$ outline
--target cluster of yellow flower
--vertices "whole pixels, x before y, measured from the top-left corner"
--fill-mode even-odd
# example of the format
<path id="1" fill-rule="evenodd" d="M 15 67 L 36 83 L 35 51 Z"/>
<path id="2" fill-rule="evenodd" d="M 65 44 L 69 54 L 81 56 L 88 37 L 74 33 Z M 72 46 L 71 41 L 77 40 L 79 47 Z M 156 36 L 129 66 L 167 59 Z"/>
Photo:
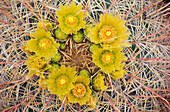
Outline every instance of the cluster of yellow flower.
<path id="1" fill-rule="evenodd" d="M 118 15 L 116 16 L 114 16 L 111 14 L 106 13 L 105 15 L 100 15 L 100 22 L 93 26 L 88 27 L 88 30 L 91 31 L 87 36 L 90 38 L 91 42 L 94 42 L 90 49 L 93 54 L 92 56 L 93 60 L 93 62 L 102 69 L 104 73 L 110 74 L 113 79 L 115 79 L 115 80 L 123 77 L 123 73 L 124 73 L 122 61 L 126 59 L 127 58 L 123 55 L 125 54 L 121 52 L 123 48 L 121 47 L 126 47 L 130 46 L 130 43 L 127 42 L 128 37 L 130 34 L 130 32 L 128 32 L 128 28 L 125 27 L 125 21 L 121 20 Z"/>
<path id="2" fill-rule="evenodd" d="M 82 5 L 76 5 L 73 1 L 68 8 L 67 4 L 64 5 L 60 4 L 59 6 L 59 10 L 55 13 L 58 18 L 59 25 L 56 27 L 52 26 L 54 25 L 48 21 L 44 20 L 37 23 L 38 28 L 34 32 L 30 34 L 33 38 L 28 41 L 25 45 L 24 48 L 28 56 L 28 59 L 25 64 L 28 66 L 29 72 L 26 78 L 30 78 L 33 74 L 39 76 L 41 80 L 40 85 L 44 84 L 52 94 L 56 94 L 61 100 L 67 98 L 68 102 L 73 103 L 79 103 L 80 105 L 87 104 L 94 106 L 97 101 L 97 97 L 93 91 L 103 91 L 108 87 L 106 87 L 103 74 L 110 73 L 113 79 L 118 79 L 123 76 L 123 67 L 122 60 L 127 59 L 122 52 L 121 54 L 122 46 L 129 46 L 129 44 L 124 42 L 128 39 L 129 32 L 127 32 L 124 21 L 119 19 L 119 16 L 115 16 L 115 17 L 108 13 L 100 16 L 100 22 L 95 25 L 92 24 L 86 25 L 86 21 L 83 19 L 88 15 L 82 11 Z M 89 38 L 92 43 L 90 47 L 90 51 L 92 54 L 92 60 L 95 64 L 97 66 L 101 68 L 102 74 L 97 74 L 91 81 L 91 75 L 89 71 L 84 69 L 78 73 L 75 67 L 67 67 L 64 65 L 58 66 L 60 65 L 56 63 L 62 58 L 62 54 L 58 50 L 64 50 L 66 46 L 64 43 L 60 44 L 56 42 L 60 41 L 62 42 L 68 39 L 68 35 L 72 35 L 73 39 L 77 44 L 83 41 L 85 34 L 87 38 Z"/>

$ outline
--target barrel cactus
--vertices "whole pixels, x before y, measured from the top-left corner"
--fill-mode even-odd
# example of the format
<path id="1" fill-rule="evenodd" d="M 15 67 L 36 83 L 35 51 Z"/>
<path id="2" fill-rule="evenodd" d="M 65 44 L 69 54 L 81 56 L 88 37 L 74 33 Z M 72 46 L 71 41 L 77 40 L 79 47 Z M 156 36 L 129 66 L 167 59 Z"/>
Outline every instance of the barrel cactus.
<path id="1" fill-rule="evenodd" d="M 121 112 L 126 111 L 130 112 L 143 111 L 166 111 L 170 110 L 169 97 L 169 76 L 168 72 L 169 64 L 169 31 L 168 8 L 169 4 L 166 1 L 142 0 L 122 1 L 118 0 L 103 0 L 99 1 L 95 0 L 65 0 L 56 1 L 52 0 L 32 0 L 28 1 L 24 0 L 10 0 L 8 1 L 0 2 L 1 5 L 0 10 L 1 14 L 0 27 L 1 36 L 0 37 L 0 111 L 69 111 L 74 112 L 95 111 L 110 111 Z"/>

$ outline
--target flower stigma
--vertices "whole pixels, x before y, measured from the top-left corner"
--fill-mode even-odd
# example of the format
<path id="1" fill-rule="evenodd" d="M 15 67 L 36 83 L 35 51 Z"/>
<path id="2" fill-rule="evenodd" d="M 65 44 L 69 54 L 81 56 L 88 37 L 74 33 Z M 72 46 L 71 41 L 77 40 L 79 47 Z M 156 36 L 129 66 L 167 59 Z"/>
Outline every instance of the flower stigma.
<path id="1" fill-rule="evenodd" d="M 75 96 L 77 97 L 81 97 L 85 95 L 86 91 L 86 89 L 84 85 L 80 84 L 76 84 L 74 88 L 73 87 L 73 91 L 72 91 Z"/>
<path id="2" fill-rule="evenodd" d="M 43 40 L 41 40 L 39 44 L 40 46 L 40 47 L 45 49 L 49 47 L 50 45 L 50 44 L 49 40 L 45 39 Z"/>
<path id="3" fill-rule="evenodd" d="M 67 78 L 65 77 L 60 77 L 58 80 L 58 84 L 61 86 L 63 86 L 67 84 Z"/>
<path id="4" fill-rule="evenodd" d="M 76 17 L 72 16 L 69 16 L 67 19 L 67 23 L 71 25 L 74 25 L 76 22 Z"/>
<path id="5" fill-rule="evenodd" d="M 113 58 L 111 53 L 105 53 L 102 57 L 103 62 L 108 63 L 110 63 L 112 59 Z"/>
<path id="6" fill-rule="evenodd" d="M 105 41 L 109 40 L 113 38 L 115 38 L 115 32 L 114 28 L 113 28 L 110 26 L 105 26 L 102 28 L 101 29 L 99 33 L 100 38 L 104 40 Z"/>

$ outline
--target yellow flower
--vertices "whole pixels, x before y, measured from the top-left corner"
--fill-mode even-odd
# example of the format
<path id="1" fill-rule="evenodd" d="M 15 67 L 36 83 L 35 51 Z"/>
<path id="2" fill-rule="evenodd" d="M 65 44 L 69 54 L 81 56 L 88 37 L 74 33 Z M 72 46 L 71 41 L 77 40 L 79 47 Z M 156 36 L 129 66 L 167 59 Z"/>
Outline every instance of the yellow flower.
<path id="1" fill-rule="evenodd" d="M 45 57 L 38 57 L 34 55 L 32 57 L 31 55 L 25 63 L 26 66 L 27 64 L 29 72 L 27 75 L 27 79 L 28 79 L 35 74 L 38 76 L 43 77 L 43 72 L 48 69 L 50 68 L 49 61 L 51 60 L 47 59 L 43 58 Z"/>
<path id="2" fill-rule="evenodd" d="M 79 103 L 81 105 L 86 104 L 86 103 L 89 99 L 90 98 L 91 90 L 88 85 L 90 83 L 90 79 L 87 77 L 83 75 L 79 75 L 81 76 L 78 76 L 76 81 L 75 84 L 74 88 L 68 93 L 68 99 L 70 103 Z"/>
<path id="3" fill-rule="evenodd" d="M 124 61 L 126 58 L 123 53 L 121 53 L 122 48 L 117 48 L 110 50 L 112 51 L 108 50 L 107 50 L 100 48 L 99 50 L 95 50 L 93 54 L 92 55 L 93 60 L 92 60 L 95 64 L 96 65 L 102 69 L 105 73 L 110 73 L 116 70 L 117 69 L 119 69 L 120 65 L 123 59 Z"/>
<path id="4" fill-rule="evenodd" d="M 74 85 L 73 84 L 76 80 L 76 72 L 75 68 L 67 67 L 66 68 L 63 64 L 60 69 L 59 69 L 55 72 L 53 72 L 53 70 L 51 75 L 49 75 L 49 79 L 46 81 L 48 89 L 52 94 L 55 94 L 61 98 L 59 99 L 63 99 L 63 98 L 69 91 L 70 93 L 70 90 L 74 88 Z"/>
<path id="5" fill-rule="evenodd" d="M 40 57 L 50 58 L 55 56 L 56 52 L 57 52 L 57 48 L 59 48 L 59 44 L 57 43 L 55 43 L 55 42 L 50 33 L 51 32 L 47 32 L 43 29 L 39 29 L 37 30 L 33 33 L 32 31 L 31 36 L 35 37 L 35 39 L 30 39 L 32 40 L 27 41 L 26 46 L 26 50 L 29 50 L 31 52 L 35 52 L 37 56 L 38 55 Z"/>
<path id="6" fill-rule="evenodd" d="M 22 45 L 24 46 L 21 46 L 22 50 L 24 51 L 27 56 L 28 57 L 32 55 L 36 55 L 35 54 L 34 52 L 30 52 L 29 50 L 26 50 L 26 45 Z"/>
<path id="7" fill-rule="evenodd" d="M 51 60 L 47 59 L 43 58 L 45 57 L 38 57 L 34 55 L 32 56 L 30 56 L 26 62 L 24 63 L 28 66 L 29 70 L 44 71 L 48 69 L 50 67 L 49 62 Z"/>
<path id="8" fill-rule="evenodd" d="M 53 24 L 51 23 L 47 20 L 43 20 L 43 22 L 41 21 L 38 22 L 37 25 L 39 29 L 43 29 L 47 28 L 48 31 L 52 29 L 53 28 Z M 44 28 L 44 26 L 45 26 L 45 27 Z"/>
<path id="9" fill-rule="evenodd" d="M 84 12 L 82 10 L 82 6 L 80 5 L 76 5 L 75 2 L 72 2 L 68 8 L 67 4 L 66 4 L 63 6 L 60 2 L 59 9 L 56 13 L 56 15 L 58 18 L 59 26 L 64 33 L 68 34 L 73 33 L 73 34 L 77 34 L 77 30 L 78 32 L 81 28 L 85 28 L 85 23 L 86 23 L 83 19 L 85 18 L 87 14 L 84 15 Z"/>
<path id="10" fill-rule="evenodd" d="M 119 15 L 115 16 L 114 16 L 111 14 L 106 13 L 105 15 L 100 15 L 100 21 L 99 23 L 94 26 L 96 27 L 91 28 L 91 33 L 89 33 L 89 38 L 90 36 L 91 41 L 97 44 L 97 43 L 101 43 L 102 45 L 102 47 L 107 48 L 114 48 L 122 46 L 128 46 L 131 45 L 127 42 L 123 42 L 126 41 L 127 41 L 128 37 L 130 34 L 130 32 L 128 32 L 128 28 L 126 27 L 125 26 L 125 21 L 124 21 L 120 19 L 119 20 Z"/>
<path id="11" fill-rule="evenodd" d="M 105 86 L 104 77 L 103 78 L 102 74 L 98 74 L 93 80 L 93 82 L 92 82 L 94 90 L 98 91 L 99 90 L 105 91 L 104 90 L 108 87 Z"/>
<path id="12" fill-rule="evenodd" d="M 123 69 L 123 65 L 125 64 L 121 64 L 120 67 L 120 69 L 118 70 L 113 71 L 115 72 L 110 73 L 111 79 L 112 77 L 115 81 L 116 80 L 120 78 L 123 78 L 123 74 L 126 73 Z"/>

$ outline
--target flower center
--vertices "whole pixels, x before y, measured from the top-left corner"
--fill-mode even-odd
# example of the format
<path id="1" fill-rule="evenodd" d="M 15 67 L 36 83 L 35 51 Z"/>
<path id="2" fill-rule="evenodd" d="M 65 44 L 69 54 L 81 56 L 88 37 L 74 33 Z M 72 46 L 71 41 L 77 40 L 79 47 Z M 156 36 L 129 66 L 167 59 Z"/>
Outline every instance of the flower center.
<path id="1" fill-rule="evenodd" d="M 69 16 L 66 21 L 67 21 L 68 24 L 73 25 L 76 23 L 76 17 L 73 16 Z"/>
<path id="2" fill-rule="evenodd" d="M 83 90 L 79 89 L 77 91 L 78 93 L 82 93 L 80 92 Z"/>
<path id="3" fill-rule="evenodd" d="M 109 26 L 104 26 L 104 27 L 100 29 L 99 34 L 100 38 L 104 41 L 107 41 L 115 38 L 116 35 L 114 34 L 116 33 L 113 27 Z"/>
<path id="4" fill-rule="evenodd" d="M 49 47 L 50 45 L 50 44 L 49 40 L 45 39 L 43 40 L 41 40 L 39 44 L 41 48 L 45 48 L 45 49 Z"/>
<path id="5" fill-rule="evenodd" d="M 34 61 L 35 63 L 36 68 L 40 68 L 39 69 L 44 67 L 44 63 L 42 59 L 38 59 L 37 61 L 37 59 Z"/>
<path id="6" fill-rule="evenodd" d="M 86 89 L 84 85 L 82 84 L 76 84 L 72 91 L 74 95 L 75 96 L 80 98 L 84 96 L 86 93 Z"/>
<path id="7" fill-rule="evenodd" d="M 60 86 L 65 86 L 67 83 L 67 78 L 65 77 L 60 77 L 58 80 L 59 87 Z"/>
<path id="8" fill-rule="evenodd" d="M 108 63 L 110 63 L 112 61 L 113 57 L 111 53 L 105 53 L 102 57 L 103 62 Z"/>
<path id="9" fill-rule="evenodd" d="M 108 36 L 110 36 L 112 32 L 111 31 L 107 31 L 106 34 Z"/>

